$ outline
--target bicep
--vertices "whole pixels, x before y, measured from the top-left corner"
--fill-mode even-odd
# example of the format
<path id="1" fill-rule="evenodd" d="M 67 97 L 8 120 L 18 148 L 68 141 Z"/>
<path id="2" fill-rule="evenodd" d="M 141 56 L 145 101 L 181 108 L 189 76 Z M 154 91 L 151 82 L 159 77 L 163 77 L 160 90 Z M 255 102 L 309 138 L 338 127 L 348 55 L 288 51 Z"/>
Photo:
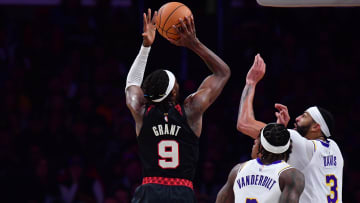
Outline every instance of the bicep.
<path id="1" fill-rule="evenodd" d="M 221 189 L 218 194 L 216 199 L 216 203 L 233 203 L 234 201 L 234 195 L 232 187 L 229 183 L 226 183 Z"/>
<path id="2" fill-rule="evenodd" d="M 125 92 L 126 96 L 126 103 L 132 114 L 135 119 L 136 119 L 141 116 L 144 110 L 146 101 L 144 97 L 144 94 L 141 88 L 133 85 L 133 86 L 128 87 Z"/>
<path id="3" fill-rule="evenodd" d="M 286 202 L 299 202 L 300 197 L 304 189 L 305 183 L 305 179 L 303 173 L 302 173 L 298 170 L 294 169 L 290 169 L 288 170 L 283 172 L 280 177 L 280 182 L 282 183 L 283 187 L 280 184 L 282 191 L 279 203 Z"/>
<path id="4" fill-rule="evenodd" d="M 232 169 L 228 177 L 226 184 L 222 187 L 217 196 L 216 203 L 233 203 L 235 198 L 234 195 L 233 188 L 234 182 L 236 178 L 237 174 L 238 171 L 241 166 L 241 164 L 238 164 Z"/>

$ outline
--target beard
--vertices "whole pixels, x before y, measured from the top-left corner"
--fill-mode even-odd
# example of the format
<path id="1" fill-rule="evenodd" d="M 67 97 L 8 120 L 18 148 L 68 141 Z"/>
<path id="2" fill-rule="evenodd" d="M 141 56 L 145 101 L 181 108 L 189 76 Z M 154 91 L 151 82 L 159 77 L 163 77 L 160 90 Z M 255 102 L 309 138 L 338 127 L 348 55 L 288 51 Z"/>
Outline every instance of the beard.
<path id="1" fill-rule="evenodd" d="M 310 128 L 310 125 L 306 126 L 297 126 L 296 130 L 297 130 L 298 133 L 304 137 L 306 136 Z"/>

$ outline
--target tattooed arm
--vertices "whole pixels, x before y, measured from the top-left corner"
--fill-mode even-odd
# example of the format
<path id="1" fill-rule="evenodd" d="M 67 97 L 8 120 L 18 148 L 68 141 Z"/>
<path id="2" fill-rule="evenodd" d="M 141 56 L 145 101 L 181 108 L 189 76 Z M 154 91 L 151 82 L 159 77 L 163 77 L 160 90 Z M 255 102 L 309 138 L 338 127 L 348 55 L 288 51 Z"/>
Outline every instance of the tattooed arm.
<path id="1" fill-rule="evenodd" d="M 237 164 L 231 171 L 229 175 L 226 183 L 222 188 L 217 195 L 216 203 L 233 203 L 235 199 L 233 189 L 234 182 L 236 178 L 237 174 L 239 170 L 242 166 L 244 164 Z"/>
<path id="2" fill-rule="evenodd" d="M 246 80 L 246 85 L 243 90 L 240 102 L 239 109 L 237 124 L 237 130 L 255 139 L 258 137 L 260 131 L 266 124 L 255 119 L 253 107 L 253 101 L 255 93 L 255 88 L 257 84 L 263 77 L 266 69 L 266 65 L 263 60 L 259 54 L 256 54 L 254 62 L 247 75 Z M 279 111 L 274 113 L 277 118 L 277 122 L 286 126 L 289 122 L 290 118 L 287 107 L 281 104 L 275 104 L 275 108 Z"/>
<path id="3" fill-rule="evenodd" d="M 279 203 L 298 203 L 299 201 L 300 196 L 302 193 L 304 189 L 305 183 L 305 179 L 303 173 L 298 170 L 294 168 L 285 171 L 281 173 L 279 180 L 280 188 L 282 192 L 281 194 Z"/>
<path id="4" fill-rule="evenodd" d="M 240 102 L 239 109 L 237 124 L 237 129 L 241 132 L 255 139 L 256 139 L 260 131 L 266 124 L 262 122 L 255 120 L 253 108 L 253 101 L 255 93 L 255 88 L 258 82 L 264 77 L 265 71 L 266 66 L 263 60 L 259 54 L 256 54 L 254 62 L 247 75 L 246 80 L 246 84 L 243 90 Z"/>

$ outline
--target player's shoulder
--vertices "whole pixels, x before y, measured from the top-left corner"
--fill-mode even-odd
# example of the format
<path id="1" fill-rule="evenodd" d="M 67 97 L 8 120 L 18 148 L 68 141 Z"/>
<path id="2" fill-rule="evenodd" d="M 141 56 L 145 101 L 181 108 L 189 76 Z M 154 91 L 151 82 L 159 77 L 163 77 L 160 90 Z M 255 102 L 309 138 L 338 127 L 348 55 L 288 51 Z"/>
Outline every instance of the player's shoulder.
<path id="1" fill-rule="evenodd" d="M 330 139 L 328 139 L 329 143 L 329 144 L 333 150 L 335 150 L 337 153 L 342 154 L 341 151 L 340 147 L 339 146 L 334 140 Z"/>
<path id="2" fill-rule="evenodd" d="M 299 132 L 293 129 L 288 129 L 288 130 L 290 134 L 290 138 L 291 138 L 294 144 L 295 141 L 295 143 L 302 142 L 300 143 L 305 142 L 311 142 L 311 141 L 302 136 Z"/>
<path id="3" fill-rule="evenodd" d="M 299 170 L 295 168 L 291 167 L 286 170 L 282 171 L 279 178 L 280 180 L 280 182 L 282 182 L 286 184 L 292 184 L 296 183 L 297 185 L 301 185 L 303 188 L 305 184 L 305 177 L 303 173 Z"/>
<path id="4" fill-rule="evenodd" d="M 289 131 L 290 135 L 292 135 L 301 136 L 299 132 L 293 129 L 286 129 Z"/>
<path id="5" fill-rule="evenodd" d="M 237 164 L 231 169 L 231 170 L 228 177 L 228 182 L 233 183 L 235 180 L 237 176 L 237 175 L 241 170 L 245 162 Z"/>
<path id="6" fill-rule="evenodd" d="M 328 139 L 329 144 L 337 148 L 339 148 L 338 144 L 337 143 L 337 142 L 332 139 Z"/>

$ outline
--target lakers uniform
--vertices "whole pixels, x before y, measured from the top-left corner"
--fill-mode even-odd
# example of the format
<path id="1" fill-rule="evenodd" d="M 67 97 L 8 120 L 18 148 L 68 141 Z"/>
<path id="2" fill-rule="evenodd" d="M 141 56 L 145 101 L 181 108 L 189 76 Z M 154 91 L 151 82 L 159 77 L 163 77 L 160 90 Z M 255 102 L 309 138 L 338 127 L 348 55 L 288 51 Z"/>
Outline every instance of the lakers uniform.
<path id="1" fill-rule="evenodd" d="M 317 140 L 308 140 L 300 135 L 297 131 L 289 130 L 293 141 L 293 150 L 290 156 L 288 163 L 305 174 L 305 188 L 300 198 L 300 203 L 342 203 L 342 195 L 343 173 L 344 160 L 338 145 L 333 140 L 329 139 L 327 141 Z"/>
<path id="2" fill-rule="evenodd" d="M 233 186 L 233 189 L 236 203 L 258 203 L 279 202 L 281 194 L 279 183 L 279 178 L 281 173 L 286 170 L 292 168 L 291 166 L 284 161 L 279 160 L 272 163 L 273 164 L 264 165 L 259 158 L 248 161 L 245 163 L 241 169 L 239 169 L 238 173 Z"/>

